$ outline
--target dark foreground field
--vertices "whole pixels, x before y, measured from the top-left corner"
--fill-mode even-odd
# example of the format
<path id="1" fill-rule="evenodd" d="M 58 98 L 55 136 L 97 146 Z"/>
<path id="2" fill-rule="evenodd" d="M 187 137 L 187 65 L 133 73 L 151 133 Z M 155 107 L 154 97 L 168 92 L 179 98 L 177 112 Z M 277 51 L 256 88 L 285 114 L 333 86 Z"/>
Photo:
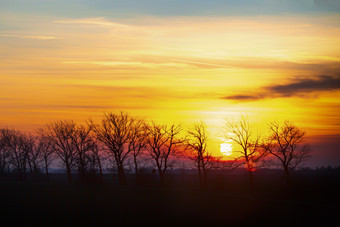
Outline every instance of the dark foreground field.
<path id="1" fill-rule="evenodd" d="M 270 175 L 262 174 L 255 177 L 256 188 L 255 192 L 251 191 L 247 183 L 247 177 L 243 175 L 210 175 L 209 187 L 207 191 L 199 190 L 195 175 L 176 175 L 168 176 L 165 187 L 161 187 L 157 185 L 155 176 L 146 176 L 141 186 L 136 186 L 132 175 L 128 186 L 118 186 L 110 175 L 105 176 L 105 182 L 101 184 L 82 184 L 76 181 L 70 184 L 63 180 L 66 176 L 58 174 L 53 175 L 50 183 L 29 180 L 23 181 L 5 180 L 0 183 L 0 190 L 1 224 L 8 220 L 9 226 L 20 223 L 22 226 L 53 225 L 63 226 L 68 225 L 77 226 L 81 225 L 92 226 L 124 226 L 128 225 L 159 226 L 306 226 L 327 226 L 332 223 L 338 223 L 340 207 L 339 200 L 340 189 L 339 174 L 329 173 L 313 173 L 294 176 L 290 187 L 286 187 L 283 178 L 279 175 Z"/>

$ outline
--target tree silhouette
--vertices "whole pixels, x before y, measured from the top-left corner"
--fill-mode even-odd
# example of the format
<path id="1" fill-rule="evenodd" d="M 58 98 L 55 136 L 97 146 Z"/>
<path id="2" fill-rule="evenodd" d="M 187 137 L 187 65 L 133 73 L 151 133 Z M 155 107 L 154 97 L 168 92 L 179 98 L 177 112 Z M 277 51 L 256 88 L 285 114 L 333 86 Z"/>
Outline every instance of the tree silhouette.
<path id="1" fill-rule="evenodd" d="M 109 154 L 113 159 L 115 161 L 114 165 L 116 165 L 118 172 L 118 177 L 120 184 L 126 184 L 126 179 L 124 167 L 124 162 L 131 151 L 128 147 L 128 144 L 131 137 L 131 130 L 134 120 L 129 114 L 124 112 L 117 113 L 119 114 L 111 113 L 106 113 L 105 117 L 99 125 L 96 125 L 92 123 L 94 131 L 98 140 L 102 142 L 108 149 Z"/>
<path id="2" fill-rule="evenodd" d="M 7 148 L 8 146 L 10 157 L 10 162 L 12 166 L 14 171 L 20 178 L 24 176 L 26 173 L 28 161 L 28 156 L 34 144 L 28 137 L 19 131 L 12 129 L 8 129 L 5 131 L 5 135 L 4 137 Z"/>
<path id="3" fill-rule="evenodd" d="M 76 128 L 76 123 L 72 121 L 56 121 L 48 124 L 44 129 L 43 135 L 46 136 L 45 138 L 52 146 L 56 155 L 60 158 L 64 165 L 65 165 L 68 179 L 69 182 L 72 182 L 72 169 L 75 164 L 76 151 L 73 145 L 73 141 L 72 137 L 75 132 Z"/>
<path id="4" fill-rule="evenodd" d="M 129 150 L 130 150 L 133 157 L 134 169 L 135 171 L 136 181 L 138 177 L 138 158 L 143 150 L 146 149 L 147 137 L 147 128 L 145 124 L 145 121 L 141 119 L 135 119 L 132 125 L 131 130 L 131 134 L 129 142 Z"/>
<path id="5" fill-rule="evenodd" d="M 10 171 L 10 152 L 8 147 L 7 144 L 8 129 L 0 129 L 0 175 L 2 176 L 6 173 Z"/>
<path id="6" fill-rule="evenodd" d="M 175 156 L 177 153 L 179 148 L 184 142 L 184 140 L 178 138 L 179 134 L 182 129 L 180 125 L 173 124 L 169 126 L 165 125 L 157 124 L 153 122 L 147 126 L 148 135 L 147 140 L 148 151 L 150 156 L 154 161 L 158 171 L 161 185 L 164 185 L 164 176 L 168 168 L 172 166 L 173 162 L 170 161 L 170 156 Z"/>
<path id="7" fill-rule="evenodd" d="M 84 181 L 86 177 L 89 159 L 89 155 L 92 150 L 93 152 L 94 146 L 94 141 L 90 134 L 92 130 L 92 125 L 90 124 L 87 125 L 83 124 L 77 124 L 75 127 L 74 133 L 71 134 L 72 145 L 74 146 L 75 152 L 75 161 L 77 165 L 79 173 L 80 181 Z"/>
<path id="8" fill-rule="evenodd" d="M 187 149 L 189 152 L 189 158 L 195 162 L 198 172 L 199 180 L 201 189 L 202 188 L 206 188 L 207 186 L 207 168 L 212 158 L 211 154 L 208 152 L 207 147 L 207 142 L 208 140 L 206 130 L 206 125 L 202 122 L 196 122 L 191 130 L 188 131 L 187 144 Z"/>
<path id="9" fill-rule="evenodd" d="M 241 147 L 241 151 L 238 152 L 242 155 L 236 159 L 244 161 L 248 173 L 251 187 L 254 187 L 253 172 L 255 169 L 256 164 L 260 159 L 266 155 L 265 149 L 260 146 L 260 137 L 258 134 L 254 136 L 252 128 L 250 122 L 243 116 L 236 120 L 224 120 L 224 136 L 226 140 L 231 140 L 237 144 Z"/>
<path id="10" fill-rule="evenodd" d="M 29 141 L 30 142 L 26 144 L 28 145 L 27 147 L 29 151 L 28 156 L 28 162 L 31 174 L 36 174 L 40 173 L 40 164 L 43 162 L 42 153 L 41 147 L 37 137 L 36 136 L 28 135 L 26 137 Z"/>
<path id="11" fill-rule="evenodd" d="M 280 162 L 285 174 L 287 182 L 289 182 L 290 172 L 293 170 L 307 158 L 309 153 L 309 148 L 307 144 L 302 144 L 305 135 L 304 131 L 300 129 L 290 121 L 284 121 L 282 125 L 278 122 L 273 122 L 269 124 L 269 127 L 271 134 L 267 139 L 263 146 L 266 150 Z"/>
<path id="12" fill-rule="evenodd" d="M 43 134 L 44 132 L 44 130 L 43 129 L 39 129 L 38 132 L 39 137 L 38 135 L 39 140 L 38 147 L 39 147 L 42 160 L 43 160 L 46 177 L 47 182 L 49 182 L 49 167 L 52 161 L 56 158 L 54 152 L 54 150 L 52 144 L 47 138 L 47 136 Z"/>
<path id="13" fill-rule="evenodd" d="M 89 165 L 89 169 L 91 174 L 94 175 L 96 174 L 96 169 L 98 166 L 99 172 L 99 182 L 103 183 L 103 172 L 102 161 L 103 157 L 102 153 L 103 149 L 101 148 L 99 143 L 93 138 L 93 142 L 91 147 L 91 151 L 87 156 L 88 161 Z"/>

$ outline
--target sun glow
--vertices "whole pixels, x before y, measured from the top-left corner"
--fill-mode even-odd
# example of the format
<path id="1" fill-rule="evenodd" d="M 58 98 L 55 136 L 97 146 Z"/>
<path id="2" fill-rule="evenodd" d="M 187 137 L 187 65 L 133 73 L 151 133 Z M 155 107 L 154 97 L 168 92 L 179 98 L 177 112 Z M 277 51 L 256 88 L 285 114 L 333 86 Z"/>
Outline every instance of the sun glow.
<path id="1" fill-rule="evenodd" d="M 222 154 L 226 156 L 229 156 L 233 153 L 232 152 L 233 147 L 231 143 L 221 143 L 220 146 L 220 150 Z"/>

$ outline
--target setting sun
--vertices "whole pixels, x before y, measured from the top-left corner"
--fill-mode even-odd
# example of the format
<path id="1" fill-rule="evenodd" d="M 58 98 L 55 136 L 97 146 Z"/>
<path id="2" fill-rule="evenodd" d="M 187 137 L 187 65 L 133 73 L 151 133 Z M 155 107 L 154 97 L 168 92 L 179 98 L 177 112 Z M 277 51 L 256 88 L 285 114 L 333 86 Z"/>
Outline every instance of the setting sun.
<path id="1" fill-rule="evenodd" d="M 220 145 L 220 149 L 221 153 L 225 156 L 230 156 L 232 153 L 232 149 L 233 147 L 231 143 L 221 143 Z"/>

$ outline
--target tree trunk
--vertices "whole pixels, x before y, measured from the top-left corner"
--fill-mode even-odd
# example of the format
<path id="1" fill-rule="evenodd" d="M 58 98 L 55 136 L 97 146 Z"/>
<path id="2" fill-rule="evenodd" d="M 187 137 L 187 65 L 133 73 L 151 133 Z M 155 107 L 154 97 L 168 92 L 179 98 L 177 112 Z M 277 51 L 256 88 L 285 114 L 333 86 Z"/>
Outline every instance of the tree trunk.
<path id="1" fill-rule="evenodd" d="M 81 154 L 79 156 L 79 168 L 78 170 L 80 181 L 83 182 L 85 181 L 85 166 L 83 158 Z"/>
<path id="2" fill-rule="evenodd" d="M 250 159 L 249 161 L 248 157 L 246 157 L 246 164 L 249 177 L 249 181 L 252 192 L 254 189 L 254 184 L 253 173 L 253 169 L 250 163 Z"/>
<path id="3" fill-rule="evenodd" d="M 102 184 L 103 182 L 103 175 L 101 163 L 99 157 L 97 157 L 98 161 L 97 159 L 98 163 L 99 169 L 99 179 Z"/>
<path id="4" fill-rule="evenodd" d="M 206 191 L 207 188 L 207 175 L 206 170 L 207 169 L 203 168 L 203 186 Z"/>
<path id="5" fill-rule="evenodd" d="M 205 165 L 203 157 L 202 159 L 202 167 L 203 177 L 202 181 L 203 189 L 206 190 L 207 188 L 207 175 Z"/>
<path id="6" fill-rule="evenodd" d="M 203 189 L 203 184 L 202 175 L 200 163 L 199 162 L 197 168 L 198 166 L 198 174 L 199 180 L 200 188 Z"/>
<path id="7" fill-rule="evenodd" d="M 249 179 L 250 183 L 250 186 L 253 191 L 254 188 L 254 183 L 253 174 L 252 170 L 248 170 Z"/>
<path id="8" fill-rule="evenodd" d="M 138 165 L 136 156 L 134 154 L 134 160 L 135 170 L 135 174 L 136 182 L 138 185 Z"/>
<path id="9" fill-rule="evenodd" d="M 30 173 L 32 176 L 33 172 L 34 174 L 31 162 L 29 160 L 28 164 L 29 164 Z"/>
<path id="10" fill-rule="evenodd" d="M 124 168 L 121 164 L 118 166 L 118 179 L 120 184 L 122 185 L 126 185 L 126 178 Z"/>
<path id="11" fill-rule="evenodd" d="M 164 174 L 162 173 L 160 173 L 160 182 L 161 186 L 164 186 Z"/>
<path id="12" fill-rule="evenodd" d="M 69 164 L 67 162 L 66 166 L 68 181 L 70 184 L 72 181 L 72 177 L 71 168 Z"/>
<path id="13" fill-rule="evenodd" d="M 162 167 L 159 163 L 157 159 L 156 165 L 157 163 L 158 173 L 159 171 L 160 183 L 162 187 L 164 184 L 164 176 L 165 170 L 163 173 L 162 168 Z"/>
<path id="14" fill-rule="evenodd" d="M 48 166 L 47 161 L 48 160 L 44 159 L 45 163 L 45 167 L 46 177 L 47 182 L 49 182 L 49 177 Z"/>
<path id="15" fill-rule="evenodd" d="M 290 185 L 290 176 L 289 167 L 288 166 L 284 166 L 285 178 L 286 178 L 285 181 L 286 179 L 286 184 L 289 185 Z"/>
<path id="16" fill-rule="evenodd" d="M 33 167 L 34 173 L 34 175 L 37 176 L 39 174 L 38 167 L 36 163 L 34 163 L 34 169 Z"/>

